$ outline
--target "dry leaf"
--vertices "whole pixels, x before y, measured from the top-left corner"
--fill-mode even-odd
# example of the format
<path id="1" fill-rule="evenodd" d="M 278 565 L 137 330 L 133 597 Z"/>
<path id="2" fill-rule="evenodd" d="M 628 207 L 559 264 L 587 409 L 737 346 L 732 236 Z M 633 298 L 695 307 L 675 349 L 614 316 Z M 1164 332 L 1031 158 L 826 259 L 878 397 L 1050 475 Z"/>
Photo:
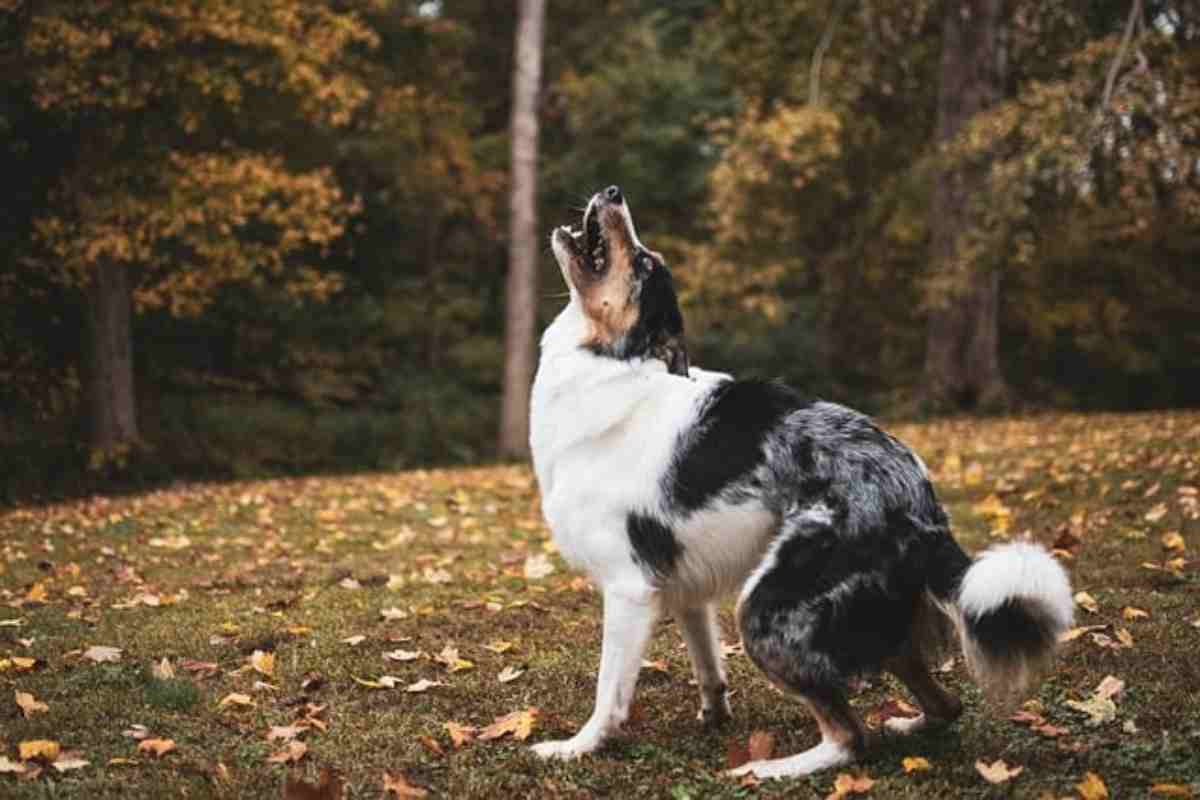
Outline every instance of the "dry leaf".
<path id="1" fill-rule="evenodd" d="M 1087 715 L 1086 726 L 1095 727 L 1114 720 L 1117 712 L 1116 705 L 1110 698 L 1095 695 L 1084 701 L 1066 700 L 1065 705 Z"/>
<path id="2" fill-rule="evenodd" d="M 426 679 L 422 679 L 405 687 L 405 692 L 410 693 L 422 693 L 434 687 L 443 687 L 449 684 Z"/>
<path id="3" fill-rule="evenodd" d="M 751 761 L 756 761 L 769 759 L 773 752 L 774 742 L 773 735 L 768 732 L 762 731 L 754 731 L 749 738 L 748 754 Z"/>
<path id="4" fill-rule="evenodd" d="M 269 756 L 266 760 L 269 763 L 277 763 L 282 764 L 297 763 L 306 755 L 308 747 L 304 742 L 298 741 L 290 741 L 285 748 Z"/>
<path id="5" fill-rule="evenodd" d="M 514 739 L 523 741 L 528 738 L 531 733 L 540 712 L 535 708 L 523 709 L 498 718 L 479 733 L 478 738 L 482 740 L 493 740 L 511 734 Z"/>
<path id="6" fill-rule="evenodd" d="M 552 574 L 557 570 L 547 554 L 541 553 L 536 553 L 528 556 L 524 563 L 523 569 L 524 575 L 527 580 L 534 580 L 543 578 Z"/>
<path id="7" fill-rule="evenodd" d="M 57 759 L 61 752 L 61 748 L 58 742 L 50 740 L 27 740 L 19 743 L 19 756 L 22 761 L 28 761 L 34 759 L 38 759 L 48 762 L 52 762 Z"/>
<path id="8" fill-rule="evenodd" d="M 1128 621 L 1133 621 L 1139 619 L 1147 618 L 1151 615 L 1145 610 L 1133 607 L 1125 607 L 1122 611 L 1123 618 Z"/>
<path id="9" fill-rule="evenodd" d="M 842 800 L 852 794 L 860 794 L 868 792 L 876 782 L 866 775 L 853 776 L 846 773 L 840 773 L 835 780 L 833 792 L 826 796 L 825 800 Z"/>
<path id="10" fill-rule="evenodd" d="M 446 722 L 444 726 L 448 732 L 452 742 L 456 749 L 470 743 L 474 739 L 479 729 L 472 726 L 467 726 L 452 722 Z"/>
<path id="11" fill-rule="evenodd" d="M 428 796 L 428 791 L 421 787 L 409 784 L 403 773 L 393 774 L 389 772 L 384 772 L 382 787 L 386 796 L 390 793 L 399 798 L 422 798 Z"/>
<path id="12" fill-rule="evenodd" d="M 1158 503 L 1149 511 L 1144 515 L 1143 519 L 1148 522 L 1154 523 L 1160 520 L 1168 513 L 1168 509 L 1166 503 Z"/>
<path id="13" fill-rule="evenodd" d="M 500 683 L 508 683 L 515 680 L 524 674 L 524 670 L 517 669 L 511 666 L 508 666 L 497 676 Z"/>
<path id="14" fill-rule="evenodd" d="M 160 757 L 176 749 L 176 744 L 173 739 L 152 738 L 148 738 L 141 741 L 137 748 L 139 752 L 152 754 L 156 757 Z"/>
<path id="15" fill-rule="evenodd" d="M 1098 603 L 1089 593 L 1080 591 L 1074 597 L 1074 601 L 1078 606 L 1091 613 L 1098 613 Z"/>
<path id="16" fill-rule="evenodd" d="M 26 770 L 26 766 L 20 763 L 12 761 L 6 756 L 0 754 L 0 774 L 21 774 Z"/>
<path id="17" fill-rule="evenodd" d="M 1170 783 L 1155 783 L 1150 788 L 1151 794 L 1166 797 L 1184 798 L 1187 800 L 1191 800 L 1193 793 L 1190 786 Z"/>
<path id="18" fill-rule="evenodd" d="M 286 742 L 293 740 L 305 732 L 309 729 L 307 725 L 299 724 L 293 724 L 286 726 L 272 726 L 269 730 L 266 736 L 267 741 L 273 741 L 277 739 Z"/>
<path id="19" fill-rule="evenodd" d="M 1112 698 L 1121 692 L 1125 687 L 1124 681 L 1112 675 L 1108 675 L 1100 682 L 1095 691 L 1095 696 L 1106 698 Z"/>
<path id="20" fill-rule="evenodd" d="M 259 650 L 255 650 L 249 658 L 249 665 L 256 671 L 265 676 L 273 676 L 275 661 L 275 656 L 273 652 L 266 652 Z"/>
<path id="21" fill-rule="evenodd" d="M 175 671 L 173 666 L 168 658 L 164 657 L 161 661 L 153 665 L 151 670 L 153 677 L 163 680 L 173 679 L 175 676 Z"/>
<path id="22" fill-rule="evenodd" d="M 90 647 L 82 653 L 82 657 L 97 663 L 110 662 L 116 662 L 120 660 L 122 652 L 120 648 L 96 645 Z"/>
<path id="23" fill-rule="evenodd" d="M 1074 786 L 1080 795 L 1081 800 L 1106 800 L 1110 797 L 1107 788 L 1100 776 L 1093 772 L 1087 772 L 1082 781 Z"/>
<path id="24" fill-rule="evenodd" d="M 908 773 L 923 771 L 927 771 L 932 768 L 930 762 L 926 759 L 922 757 L 905 757 L 902 761 L 902 766 L 905 772 Z"/>
<path id="25" fill-rule="evenodd" d="M 255 705 L 255 701 L 248 694 L 236 693 L 230 693 L 220 700 L 218 704 L 218 708 L 222 708 L 228 706 L 241 706 L 246 707 Z"/>
<path id="26" fill-rule="evenodd" d="M 83 768 L 90 765 L 90 761 L 83 759 L 78 752 L 62 753 L 51 765 L 54 769 L 60 773 Z"/>
<path id="27" fill-rule="evenodd" d="M 1168 532 L 1161 538 L 1162 546 L 1167 550 L 1176 553 L 1182 553 L 1186 550 L 1186 545 L 1182 536 L 1177 532 Z"/>
<path id="28" fill-rule="evenodd" d="M 423 651 L 410 651 L 402 649 L 398 649 L 393 651 L 382 653 L 383 659 L 400 662 L 403 662 L 415 660 L 425 655 Z"/>
<path id="29" fill-rule="evenodd" d="M 409 615 L 407 612 L 397 607 L 390 607 L 385 609 L 381 610 L 381 616 L 386 620 L 393 621 L 406 619 Z"/>
<path id="30" fill-rule="evenodd" d="M 460 658 L 458 649 L 452 646 L 448 645 L 434 658 L 434 660 L 447 666 L 450 673 L 473 669 L 475 665 L 471 661 Z"/>
<path id="31" fill-rule="evenodd" d="M 34 713 L 45 712 L 49 710 L 48 705 L 36 699 L 31 693 L 15 691 L 15 700 L 16 704 L 21 710 L 24 718 L 29 719 Z"/>
<path id="32" fill-rule="evenodd" d="M 498 640 L 483 646 L 484 649 L 497 654 L 502 654 L 510 650 L 515 646 L 510 642 Z"/>
<path id="33" fill-rule="evenodd" d="M 990 783 L 995 784 L 1005 783 L 1018 775 L 1023 771 L 1023 767 L 1019 766 L 1011 767 L 1001 759 L 989 764 L 981 760 L 976 760 L 975 765 L 976 769 L 983 778 Z"/>
<path id="34" fill-rule="evenodd" d="M 343 800 L 343 779 L 327 766 L 322 770 L 320 781 L 317 785 L 310 784 L 303 780 L 289 776 L 286 778 L 281 800 Z"/>

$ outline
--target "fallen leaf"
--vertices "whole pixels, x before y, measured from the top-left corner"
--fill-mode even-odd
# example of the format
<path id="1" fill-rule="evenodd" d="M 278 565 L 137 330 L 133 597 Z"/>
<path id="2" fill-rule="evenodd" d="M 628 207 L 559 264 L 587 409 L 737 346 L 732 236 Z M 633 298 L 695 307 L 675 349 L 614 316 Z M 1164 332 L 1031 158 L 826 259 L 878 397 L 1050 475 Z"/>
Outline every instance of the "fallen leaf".
<path id="1" fill-rule="evenodd" d="M 876 782 L 866 775 L 853 776 L 846 773 L 840 773 L 835 780 L 833 792 L 826 796 L 825 800 L 842 800 L 852 794 L 862 794 L 868 792 Z"/>
<path id="2" fill-rule="evenodd" d="M 253 669 L 261 674 L 269 677 L 273 675 L 275 663 L 275 656 L 273 652 L 259 650 L 255 650 L 249 658 L 249 663 Z"/>
<path id="3" fill-rule="evenodd" d="M 478 731 L 477 727 L 463 725 L 453 722 L 446 722 L 444 726 L 447 730 L 453 744 L 456 749 L 468 744 L 473 741 Z"/>
<path id="4" fill-rule="evenodd" d="M 353 647 L 366 640 L 366 635 L 353 635 L 348 637 L 341 639 L 341 643 L 347 644 Z"/>
<path id="5" fill-rule="evenodd" d="M 1162 519 L 1168 512 L 1168 508 L 1166 503 L 1158 503 L 1142 516 L 1145 521 L 1153 523 Z"/>
<path id="6" fill-rule="evenodd" d="M 406 619 L 409 615 L 407 612 L 397 607 L 391 607 L 381 610 L 381 616 L 386 620 L 393 621 Z"/>
<path id="7" fill-rule="evenodd" d="M 153 738 L 148 738 L 141 741 L 137 748 L 139 752 L 152 754 L 156 757 L 160 757 L 176 749 L 176 744 L 173 739 Z"/>
<path id="8" fill-rule="evenodd" d="M 433 737 L 426 735 L 420 735 L 416 738 L 425 748 L 438 757 L 444 757 L 445 753 L 440 744 Z"/>
<path id="9" fill-rule="evenodd" d="M 1135 607 L 1126 607 L 1122 609 L 1122 615 L 1125 620 L 1130 621 L 1147 618 L 1150 616 L 1149 612 Z"/>
<path id="10" fill-rule="evenodd" d="M 382 787 L 385 795 L 390 793 L 399 798 L 422 798 L 428 796 L 428 791 L 421 787 L 410 784 L 402 772 L 394 774 L 384 771 Z"/>
<path id="11" fill-rule="evenodd" d="M 497 654 L 502 654 L 510 650 L 515 646 L 510 642 L 498 640 L 483 646 L 484 649 Z"/>
<path id="12" fill-rule="evenodd" d="M 14 762 L 6 756 L 0 755 L 0 774 L 20 774 L 25 771 L 26 766 L 18 762 Z"/>
<path id="13" fill-rule="evenodd" d="M 247 707 L 255 705 L 255 701 L 249 695 L 234 692 L 228 694 L 218 702 L 218 708 L 223 708 L 227 706 L 238 706 Z"/>
<path id="14" fill-rule="evenodd" d="M 908 773 L 931 770 L 931 763 L 926 759 L 922 757 L 905 757 L 902 761 L 902 766 L 905 772 Z"/>
<path id="15" fill-rule="evenodd" d="M 1185 798 L 1189 800 L 1194 796 L 1190 786 L 1170 783 L 1155 783 L 1150 788 L 1151 794 L 1167 797 Z"/>
<path id="16" fill-rule="evenodd" d="M 1086 725 L 1090 727 L 1096 727 L 1111 721 L 1115 719 L 1117 711 L 1115 703 L 1109 698 L 1095 695 L 1083 701 L 1069 700 L 1065 701 L 1065 705 L 1087 715 Z"/>
<path id="17" fill-rule="evenodd" d="M 451 673 L 473 669 L 475 665 L 471 661 L 460 658 L 458 648 L 448 645 L 432 660 L 434 660 L 445 665 Z"/>
<path id="18" fill-rule="evenodd" d="M 478 738 L 482 740 L 493 740 L 511 734 L 514 739 L 522 741 L 528 738 L 532 731 L 539 713 L 538 708 L 529 708 L 513 712 L 497 719 L 480 732 Z"/>
<path id="19" fill-rule="evenodd" d="M 89 766 L 91 762 L 82 758 L 78 752 L 62 753 L 51 765 L 54 769 L 60 773 L 83 768 Z"/>
<path id="20" fill-rule="evenodd" d="M 762 731 L 754 731 L 749 738 L 748 753 L 751 761 L 755 761 L 769 759 L 773 753 L 774 743 L 773 735 L 768 732 Z"/>
<path id="21" fill-rule="evenodd" d="M 325 767 L 321 773 L 320 782 L 315 785 L 289 775 L 285 780 L 282 796 L 282 800 L 343 800 L 343 779 L 329 767 Z"/>
<path id="22" fill-rule="evenodd" d="M 1161 540 L 1163 548 L 1174 553 L 1180 553 L 1184 552 L 1186 548 L 1186 544 L 1182 536 L 1177 532 L 1170 532 L 1163 535 Z"/>
<path id="23" fill-rule="evenodd" d="M 121 648 L 99 645 L 95 645 L 90 647 L 82 653 L 82 657 L 97 663 L 110 662 L 116 662 L 120 660 L 122 652 Z"/>
<path id="24" fill-rule="evenodd" d="M 1088 593 L 1082 591 L 1075 594 L 1074 601 L 1078 606 L 1091 613 L 1098 613 L 1099 610 L 1097 601 Z"/>
<path id="25" fill-rule="evenodd" d="M 1010 766 L 1001 759 L 989 764 L 981 760 L 976 760 L 975 765 L 976 769 L 983 778 L 990 783 L 995 784 L 1005 783 L 1020 774 L 1024 768 L 1020 766 Z"/>
<path id="26" fill-rule="evenodd" d="M 402 649 L 398 649 L 393 651 L 382 653 L 383 659 L 399 662 L 405 662 L 415 660 L 426 655 L 423 651 L 410 651 Z"/>
<path id="27" fill-rule="evenodd" d="M 1107 788 L 1100 776 L 1093 772 L 1087 772 L 1082 781 L 1074 786 L 1080 795 L 1081 800 L 1106 800 L 1110 797 Z"/>
<path id="28" fill-rule="evenodd" d="M 215 662 L 200 661 L 192 659 L 181 659 L 179 663 L 180 668 L 185 671 L 193 673 L 202 678 L 210 677 L 219 672 L 219 665 Z"/>
<path id="29" fill-rule="evenodd" d="M 303 725 L 293 724 L 286 726 L 272 726 L 269 730 L 266 736 L 267 741 L 280 740 L 286 742 L 291 741 L 309 730 L 308 725 Z"/>
<path id="30" fill-rule="evenodd" d="M 25 602 L 40 603 L 46 602 L 48 595 L 45 585 L 41 582 L 35 582 L 30 588 L 24 598 Z"/>
<path id="31" fill-rule="evenodd" d="M 29 719 L 34 713 L 46 712 L 49 710 L 48 705 L 36 699 L 31 693 L 15 691 L 15 699 L 16 705 L 20 708 L 24 718 Z"/>
<path id="32" fill-rule="evenodd" d="M 266 760 L 269 763 L 277 763 L 282 764 L 297 763 L 306 755 L 308 747 L 304 742 L 298 741 L 290 741 L 285 748 L 270 755 Z"/>
<path id="33" fill-rule="evenodd" d="M 547 554 L 543 553 L 536 553 L 528 556 L 525 561 L 523 569 L 524 575 L 527 580 L 534 580 L 543 578 L 552 574 L 557 570 Z"/>
<path id="34" fill-rule="evenodd" d="M 517 669 L 511 666 L 507 666 L 498 674 L 497 678 L 500 683 L 508 683 L 515 680 L 524 674 L 524 670 Z"/>
<path id="35" fill-rule="evenodd" d="M 436 681 L 426 679 L 422 679 L 405 687 L 404 691 L 408 693 L 422 693 L 432 688 L 448 686 L 448 684 Z"/>
<path id="36" fill-rule="evenodd" d="M 163 659 L 152 666 L 151 671 L 153 677 L 163 680 L 173 679 L 175 676 L 175 671 L 173 666 L 168 658 L 164 657 Z"/>
<path id="37" fill-rule="evenodd" d="M 1124 681 L 1112 675 L 1107 675 L 1100 683 L 1095 690 L 1095 695 L 1099 697 L 1108 698 L 1112 698 L 1121 692 L 1125 687 Z"/>
<path id="38" fill-rule="evenodd" d="M 22 761 L 38 759 L 48 762 L 52 762 L 58 758 L 61 748 L 58 742 L 50 740 L 27 740 L 19 743 L 19 756 Z"/>
<path id="39" fill-rule="evenodd" d="M 145 725 L 137 724 L 133 724 L 131 727 L 122 732 L 124 736 L 138 740 L 149 738 L 149 730 Z"/>

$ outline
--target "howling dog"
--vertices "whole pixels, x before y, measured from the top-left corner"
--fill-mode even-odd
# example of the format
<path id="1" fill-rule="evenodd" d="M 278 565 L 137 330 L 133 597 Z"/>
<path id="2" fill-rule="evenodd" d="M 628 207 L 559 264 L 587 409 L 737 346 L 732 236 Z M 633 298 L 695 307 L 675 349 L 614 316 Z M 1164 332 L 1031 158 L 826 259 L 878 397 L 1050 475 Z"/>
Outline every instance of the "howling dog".
<path id="1" fill-rule="evenodd" d="M 603 594 L 603 637 L 594 712 L 574 737 L 535 745 L 539 757 L 573 758 L 594 751 L 626 721 L 647 642 L 659 617 L 670 613 L 682 631 L 700 693 L 700 720 L 717 725 L 730 715 L 716 623 L 716 603 L 723 595 L 737 593 L 736 619 L 746 654 L 776 687 L 799 698 L 819 725 L 821 743 L 795 756 L 750 762 L 736 771 L 766 778 L 803 775 L 854 761 L 866 750 L 866 731 L 846 699 L 847 683 L 855 677 L 889 671 L 910 690 L 922 712 L 917 717 L 888 719 L 885 733 L 906 734 L 953 721 L 962 704 L 934 680 L 928 667 L 943 641 L 957 636 L 971 673 L 989 696 L 1010 700 L 1032 688 L 1052 661 L 1058 635 L 1072 624 L 1073 603 L 1068 577 L 1043 548 L 1027 542 L 1000 544 L 971 559 L 957 543 L 920 457 L 861 413 L 833 403 L 807 399 L 778 381 L 742 380 L 689 366 L 675 285 L 663 257 L 640 242 L 623 193 L 615 185 L 591 197 L 578 228 L 557 227 L 550 243 L 569 290 L 570 301 L 544 333 L 531 402 L 531 447 L 546 519 L 564 559 L 588 574 Z"/>

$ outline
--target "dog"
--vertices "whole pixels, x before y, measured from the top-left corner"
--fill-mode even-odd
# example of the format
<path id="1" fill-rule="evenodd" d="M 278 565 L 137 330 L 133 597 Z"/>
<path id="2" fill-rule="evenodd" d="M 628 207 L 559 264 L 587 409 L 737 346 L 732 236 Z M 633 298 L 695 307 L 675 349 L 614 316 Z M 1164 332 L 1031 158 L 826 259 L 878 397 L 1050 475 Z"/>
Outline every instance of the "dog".
<path id="1" fill-rule="evenodd" d="M 815 718 L 822 741 L 799 755 L 751 762 L 733 772 L 767 778 L 804 775 L 857 760 L 866 752 L 867 732 L 846 699 L 847 684 L 857 677 L 889 671 L 913 693 L 921 715 L 887 720 L 885 733 L 906 734 L 955 720 L 963 705 L 931 677 L 929 665 L 941 641 L 957 637 L 971 672 L 990 697 L 1011 699 L 1032 688 L 1050 665 L 1059 634 L 1072 623 L 1073 600 L 1066 572 L 1043 548 L 1029 542 L 1000 543 L 972 560 L 956 542 L 921 458 L 862 414 L 834 403 L 807 399 L 778 381 L 742 380 L 690 366 L 676 290 L 663 256 L 641 243 L 622 191 L 614 185 L 590 198 L 578 229 L 559 227 L 551 235 L 552 249 L 569 290 L 569 302 L 544 333 L 531 398 L 531 450 L 545 517 L 564 559 L 590 576 L 603 595 L 603 636 L 594 712 L 574 737 L 533 746 L 542 758 L 574 758 L 598 749 L 626 720 L 647 641 L 661 616 L 671 614 L 682 631 L 700 695 L 700 720 L 717 726 L 731 715 L 716 623 L 716 602 L 737 592 L 736 620 L 746 654 L 776 687 L 799 698 Z"/>

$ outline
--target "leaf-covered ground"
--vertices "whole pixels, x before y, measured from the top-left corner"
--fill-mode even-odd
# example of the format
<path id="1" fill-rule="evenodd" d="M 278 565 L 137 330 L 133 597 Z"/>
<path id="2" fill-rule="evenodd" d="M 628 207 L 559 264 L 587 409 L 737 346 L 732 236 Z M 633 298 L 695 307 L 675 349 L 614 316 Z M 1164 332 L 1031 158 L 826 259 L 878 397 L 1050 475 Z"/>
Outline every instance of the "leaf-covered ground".
<path id="1" fill-rule="evenodd" d="M 1200 781 L 1200 412 L 1119 416 L 1062 416 L 896 426 L 929 464 L 966 547 L 1024 533 L 1057 548 L 1072 572 L 1080 608 L 1055 674 L 1015 716 L 988 714 L 958 660 L 942 666 L 944 679 L 968 700 L 967 714 L 949 730 L 881 744 L 862 765 L 803 779 L 747 785 L 721 773 L 753 752 L 787 754 L 816 743 L 817 729 L 798 705 L 775 692 L 738 651 L 728 612 L 723 615 L 736 719 L 720 733 L 705 733 L 694 719 L 697 703 L 680 637 L 672 621 L 663 622 L 647 660 L 628 733 L 602 753 L 574 763 L 540 763 L 527 751 L 529 742 L 569 735 L 590 711 L 599 649 L 599 596 L 585 580 L 565 568 L 547 538 L 530 472 L 517 467 L 177 487 L 144 495 L 11 510 L 0 516 L 0 795 L 17 798 L 186 797 L 475 797 L 902 797 L 909 798 L 1194 796 Z M 860 687 L 852 700 L 871 723 L 907 711 L 905 695 L 887 678 Z"/>

